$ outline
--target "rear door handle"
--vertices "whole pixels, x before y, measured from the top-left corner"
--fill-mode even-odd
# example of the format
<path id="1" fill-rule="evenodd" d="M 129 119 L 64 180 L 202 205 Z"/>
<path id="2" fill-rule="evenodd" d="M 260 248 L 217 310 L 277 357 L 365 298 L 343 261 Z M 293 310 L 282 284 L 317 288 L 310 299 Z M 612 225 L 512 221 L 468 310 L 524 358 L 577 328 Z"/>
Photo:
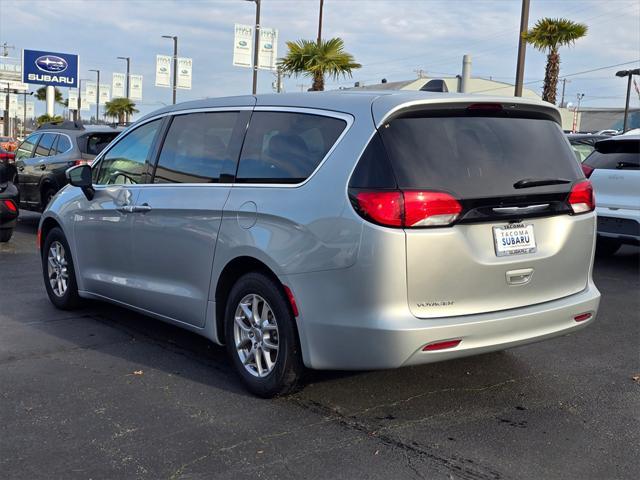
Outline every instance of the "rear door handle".
<path id="1" fill-rule="evenodd" d="M 46 165 L 45 164 L 41 164 L 39 168 L 42 170 L 45 170 L 46 169 Z"/>
<path id="2" fill-rule="evenodd" d="M 124 205 L 126 206 L 117 207 L 116 210 L 122 213 L 133 213 L 134 211 L 134 206 L 128 205 Z"/>

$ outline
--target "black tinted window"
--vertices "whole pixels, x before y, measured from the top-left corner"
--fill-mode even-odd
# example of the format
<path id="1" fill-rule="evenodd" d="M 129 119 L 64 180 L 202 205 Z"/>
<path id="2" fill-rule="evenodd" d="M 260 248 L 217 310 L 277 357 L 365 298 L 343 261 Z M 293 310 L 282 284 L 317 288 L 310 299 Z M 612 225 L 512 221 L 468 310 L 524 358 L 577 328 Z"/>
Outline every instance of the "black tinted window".
<path id="1" fill-rule="evenodd" d="M 604 153 L 594 151 L 586 160 L 584 163 L 589 166 L 595 169 L 636 169 L 640 168 L 640 155 L 637 153 L 622 152 Z"/>
<path id="2" fill-rule="evenodd" d="M 81 152 L 90 155 L 97 155 L 105 149 L 108 145 L 120 132 L 107 132 L 105 133 L 93 133 L 85 136 L 80 143 Z"/>
<path id="3" fill-rule="evenodd" d="M 41 139 L 36 148 L 35 156 L 38 157 L 48 156 L 55 139 L 57 135 L 50 133 L 44 133 Z"/>
<path id="4" fill-rule="evenodd" d="M 68 152 L 71 148 L 71 144 L 69 138 L 64 135 L 59 135 L 59 137 L 56 150 L 58 154 Z"/>
<path id="5" fill-rule="evenodd" d="M 309 114 L 286 112 L 253 112 L 242 152 L 237 177 L 237 182 L 254 183 L 299 183 L 305 180 L 315 169 L 334 144 L 346 126 L 346 121 L 334 118 Z"/>
<path id="6" fill-rule="evenodd" d="M 139 127 L 128 134 L 113 146 L 105 155 L 100 163 L 96 184 L 135 184 L 140 183 L 153 146 L 154 139 L 161 124 L 161 120 L 155 120 Z"/>
<path id="7" fill-rule="evenodd" d="M 353 188 L 365 188 L 392 189 L 396 188 L 396 181 L 385 149 L 379 134 L 376 133 L 363 153 L 351 178 L 349 186 Z"/>
<path id="8" fill-rule="evenodd" d="M 20 145 L 16 152 L 16 160 L 27 158 L 31 157 L 35 146 L 39 139 L 42 134 L 33 134 L 27 137 Z"/>
<path id="9" fill-rule="evenodd" d="M 238 118 L 238 112 L 211 112 L 180 115 L 174 117 L 164 142 L 155 172 L 154 183 L 161 183 L 167 182 L 186 183 L 218 182 L 222 172 L 233 176 L 240 147 L 236 144 L 232 145 L 231 141 L 235 125 Z"/>
<path id="10" fill-rule="evenodd" d="M 448 191 L 462 199 L 467 198 L 494 197 L 506 195 L 568 191 L 571 185 L 538 186 L 524 190 L 514 188 L 515 183 L 523 179 L 565 179 L 573 181 L 583 176 L 574 155 L 559 126 L 551 120 L 507 117 L 480 117 L 461 116 L 457 117 L 415 117 L 394 119 L 380 131 L 400 187 Z"/>

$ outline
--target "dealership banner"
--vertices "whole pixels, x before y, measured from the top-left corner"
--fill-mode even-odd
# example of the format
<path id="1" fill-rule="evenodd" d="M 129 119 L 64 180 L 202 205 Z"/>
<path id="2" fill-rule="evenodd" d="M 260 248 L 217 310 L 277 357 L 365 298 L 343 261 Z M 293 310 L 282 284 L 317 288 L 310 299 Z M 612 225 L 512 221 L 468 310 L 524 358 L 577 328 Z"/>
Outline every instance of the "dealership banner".
<path id="1" fill-rule="evenodd" d="M 90 104 L 95 104 L 97 100 L 97 84 L 91 81 L 87 81 L 83 84 L 85 84 L 85 92 L 84 90 L 83 98 L 87 100 Z"/>
<path id="2" fill-rule="evenodd" d="M 111 98 L 110 93 L 110 86 L 107 84 L 100 84 L 100 96 L 99 94 L 100 102 L 101 104 L 105 104 L 105 103 L 110 101 Z"/>
<path id="3" fill-rule="evenodd" d="M 80 104 L 81 102 L 80 109 L 82 111 L 89 111 L 90 109 L 90 103 L 89 99 L 84 96 L 81 98 Z"/>
<path id="4" fill-rule="evenodd" d="M 155 86 L 162 87 L 171 87 L 171 69 L 172 57 L 165 55 L 156 55 L 156 69 Z"/>
<path id="5" fill-rule="evenodd" d="M 235 24 L 234 46 L 233 55 L 233 66 L 250 67 L 252 66 L 253 36 L 253 27 L 249 25 Z"/>
<path id="6" fill-rule="evenodd" d="M 132 74 L 129 76 L 130 94 L 130 99 L 135 100 L 142 100 L 143 75 L 136 75 Z"/>
<path id="7" fill-rule="evenodd" d="M 260 31 L 259 52 L 258 57 L 258 68 L 263 69 L 272 70 L 276 69 L 278 33 L 278 30 L 269 28 L 261 28 Z"/>
<path id="8" fill-rule="evenodd" d="M 17 95 L 13 94 L 9 94 L 9 117 L 13 117 L 17 116 L 18 102 L 18 100 Z M 4 97 L 6 103 L 6 94 Z M 4 103 L 3 101 L 3 105 L 7 105 Z"/>
<path id="9" fill-rule="evenodd" d="M 17 105 L 16 116 L 20 119 L 22 119 L 24 116 L 24 104 L 22 103 L 18 103 Z"/>
<path id="10" fill-rule="evenodd" d="M 74 88 L 78 86 L 79 59 L 78 55 L 72 54 L 32 50 L 24 49 L 22 57 L 22 82 L 26 83 L 53 86 Z"/>
<path id="11" fill-rule="evenodd" d="M 183 58 L 179 57 L 177 60 L 177 88 L 182 89 L 186 89 L 190 90 L 192 86 L 192 58 Z"/>
<path id="12" fill-rule="evenodd" d="M 71 110 L 78 110 L 78 89 L 69 89 L 68 96 L 68 109 Z"/>
<path id="13" fill-rule="evenodd" d="M 126 78 L 126 74 L 122 73 L 112 73 L 112 94 L 113 98 L 123 98 L 126 96 L 125 85 Z"/>
<path id="14" fill-rule="evenodd" d="M 26 114 L 27 118 L 34 118 L 35 114 L 35 102 L 27 102 L 26 107 Z"/>

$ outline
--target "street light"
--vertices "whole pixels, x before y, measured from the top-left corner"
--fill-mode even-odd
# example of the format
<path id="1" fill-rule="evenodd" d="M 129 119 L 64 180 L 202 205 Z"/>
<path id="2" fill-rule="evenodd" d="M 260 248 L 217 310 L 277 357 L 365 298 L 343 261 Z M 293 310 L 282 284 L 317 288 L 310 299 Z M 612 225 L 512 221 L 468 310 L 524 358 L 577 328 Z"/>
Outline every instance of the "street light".
<path id="1" fill-rule="evenodd" d="M 584 93 L 578 93 L 576 96 L 578 103 L 577 101 L 577 106 L 574 110 L 573 120 L 572 133 L 576 133 L 577 129 L 578 116 L 581 102 L 585 95 Z"/>
<path id="2" fill-rule="evenodd" d="M 255 95 L 257 92 L 257 86 L 258 64 L 258 56 L 260 33 L 260 12 L 261 0 L 245 0 L 256 3 L 256 16 L 254 36 L 254 44 L 253 67 L 253 80 L 252 93 Z"/>
<path id="3" fill-rule="evenodd" d="M 96 123 L 99 123 L 99 116 L 100 94 L 100 70 L 98 69 L 90 69 L 89 71 L 98 73 L 97 74 L 96 96 Z"/>
<path id="4" fill-rule="evenodd" d="M 173 104 L 176 104 L 177 84 L 177 67 L 178 45 L 178 37 L 176 36 L 163 35 L 162 38 L 172 39 L 174 44 L 173 61 L 173 73 L 172 84 L 173 94 L 172 98 Z"/>
<path id="5" fill-rule="evenodd" d="M 126 62 L 126 96 L 127 100 L 129 100 L 130 94 L 130 84 L 129 80 L 130 70 L 130 57 L 120 57 L 120 56 L 116 58 L 118 59 L 125 60 Z M 125 120 L 128 125 L 129 122 L 129 115 L 128 111 L 125 115 Z"/>
<path id="6" fill-rule="evenodd" d="M 25 137 L 26 129 L 26 122 L 27 100 L 27 96 L 31 96 L 35 93 L 33 92 L 28 92 L 26 91 L 21 93 L 24 97 L 23 106 L 23 114 L 22 133 L 21 131 L 23 139 Z"/>
<path id="7" fill-rule="evenodd" d="M 616 72 L 616 76 L 621 78 L 628 77 L 626 97 L 623 126 L 623 134 L 627 129 L 627 125 L 629 105 L 630 99 L 630 93 L 632 77 L 634 75 L 640 75 L 640 68 L 636 69 L 630 70 L 623 70 Z"/>

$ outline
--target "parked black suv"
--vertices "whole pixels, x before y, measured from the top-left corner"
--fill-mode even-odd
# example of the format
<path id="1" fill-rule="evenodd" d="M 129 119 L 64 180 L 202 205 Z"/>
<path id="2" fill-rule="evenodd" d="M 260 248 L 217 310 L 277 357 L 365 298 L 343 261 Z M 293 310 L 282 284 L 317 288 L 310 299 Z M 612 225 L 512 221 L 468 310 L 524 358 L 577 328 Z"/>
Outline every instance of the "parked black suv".
<path id="1" fill-rule="evenodd" d="M 67 182 L 65 172 L 69 167 L 85 163 L 90 163 L 122 130 L 107 126 L 85 126 L 79 122 L 65 121 L 46 124 L 30 135 L 19 145 L 15 153 L 15 163 L 10 177 L 19 189 L 19 203 L 21 208 L 42 212 L 51 199 Z"/>

